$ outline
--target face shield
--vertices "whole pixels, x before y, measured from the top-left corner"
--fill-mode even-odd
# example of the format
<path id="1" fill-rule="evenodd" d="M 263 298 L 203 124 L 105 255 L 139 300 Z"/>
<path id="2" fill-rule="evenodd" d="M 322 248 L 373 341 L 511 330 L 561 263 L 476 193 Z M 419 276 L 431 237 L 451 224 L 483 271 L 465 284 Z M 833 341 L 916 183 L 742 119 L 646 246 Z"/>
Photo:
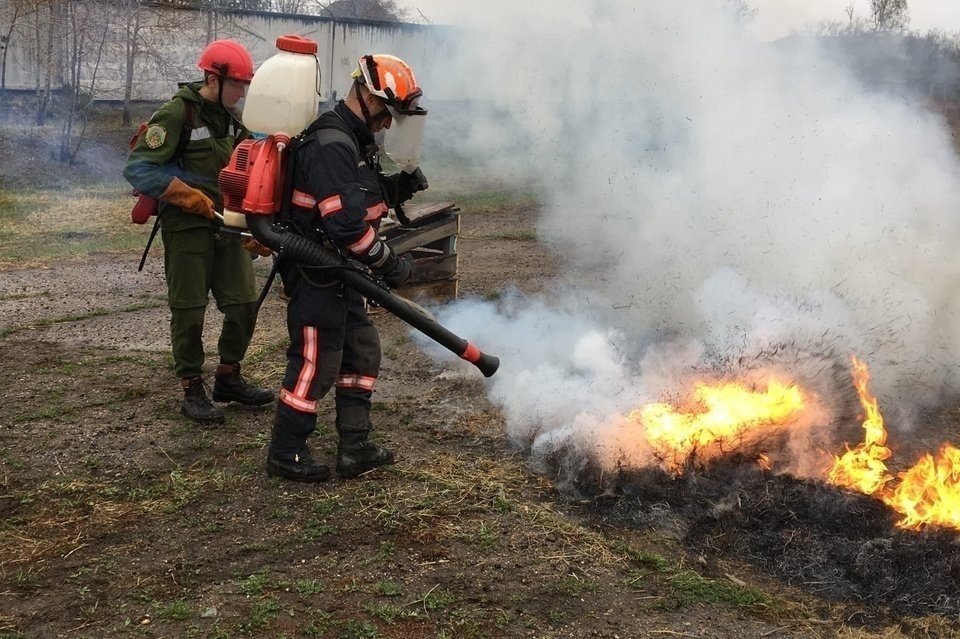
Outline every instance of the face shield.
<path id="1" fill-rule="evenodd" d="M 422 142 L 427 110 L 421 108 L 414 102 L 411 107 L 402 109 L 388 104 L 388 109 L 393 120 L 391 127 L 384 132 L 384 151 L 391 160 L 399 166 L 401 170 L 411 173 L 419 167 L 420 162 Z"/>

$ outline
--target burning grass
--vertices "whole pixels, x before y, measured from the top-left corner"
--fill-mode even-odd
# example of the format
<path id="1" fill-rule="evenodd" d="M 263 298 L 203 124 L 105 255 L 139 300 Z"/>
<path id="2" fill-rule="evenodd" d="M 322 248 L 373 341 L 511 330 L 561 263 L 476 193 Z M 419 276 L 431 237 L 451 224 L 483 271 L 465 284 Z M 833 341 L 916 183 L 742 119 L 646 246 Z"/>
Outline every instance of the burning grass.
<path id="1" fill-rule="evenodd" d="M 654 444 L 659 465 L 621 468 L 615 477 L 615 490 L 624 497 L 614 504 L 595 508 L 603 518 L 631 524 L 676 530 L 691 554 L 715 559 L 746 558 L 790 585 L 798 586 L 829 600 L 859 603 L 881 613 L 956 616 L 960 611 L 960 517 L 956 503 L 960 474 L 956 449 L 946 444 L 936 458 L 926 453 L 914 467 L 895 475 L 885 464 L 892 456 L 878 403 L 868 390 L 869 373 L 865 365 L 854 357 L 851 374 L 864 412 L 862 442 L 833 459 L 833 467 L 824 469 L 821 479 L 802 479 L 770 471 L 763 452 L 770 439 L 744 437 L 750 429 L 768 430 L 788 422 L 803 408 L 803 392 L 788 393 L 778 381 L 753 389 L 736 384 L 697 385 L 697 399 L 682 408 L 661 404 L 647 405 L 630 416 Z M 588 492 L 611 479 L 593 467 L 581 474 L 577 487 Z"/>

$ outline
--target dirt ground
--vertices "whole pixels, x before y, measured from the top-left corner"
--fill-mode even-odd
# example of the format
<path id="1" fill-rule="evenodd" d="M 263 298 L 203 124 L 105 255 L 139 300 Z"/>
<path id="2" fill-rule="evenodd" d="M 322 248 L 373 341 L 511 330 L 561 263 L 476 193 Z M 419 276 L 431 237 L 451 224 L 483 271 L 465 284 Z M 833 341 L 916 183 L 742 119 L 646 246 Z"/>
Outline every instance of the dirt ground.
<path id="1" fill-rule="evenodd" d="M 697 558 L 660 533 L 614 526 L 590 515 L 590 506 L 559 497 L 549 479 L 527 469 L 522 452 L 511 450 L 502 436 L 502 415 L 485 400 L 483 380 L 451 375 L 413 347 L 405 325 L 383 312 L 376 313 L 386 356 L 374 406 L 379 438 L 397 451 L 398 464 L 356 480 L 304 486 L 269 478 L 262 470 L 272 411 L 229 409 L 225 426 L 201 429 L 178 414 L 178 392 L 170 371 L 160 256 L 155 251 L 142 274 L 136 271 L 137 254 L 106 254 L 38 268 L 4 270 L 0 279 L 0 403 L 5 407 L 0 442 L 0 638 L 95 637 L 783 637 L 952 636 L 951 619 L 888 620 L 866 628 L 843 602 L 827 602 L 780 584 L 743 562 L 714 566 L 715 578 L 699 575 Z M 507 283 L 535 289 L 552 274 L 555 260 L 532 240 L 536 210 L 465 212 L 459 246 L 461 295 L 495 296 Z M 276 388 L 282 375 L 284 341 L 283 302 L 272 294 L 265 305 L 246 370 L 255 380 Z M 334 450 L 329 406 L 323 406 L 314 448 L 329 460 Z M 207 343 L 213 345 L 218 326 L 215 311 L 207 324 Z M 262 278 L 270 267 L 266 258 L 256 265 Z"/>
<path id="2" fill-rule="evenodd" d="M 360 478 L 307 486 L 270 479 L 262 469 L 273 411 L 229 408 L 224 426 L 201 428 L 178 414 L 180 392 L 171 371 L 161 253 L 155 248 L 142 274 L 136 271 L 139 252 L 102 253 L 41 266 L 0 268 L 0 639 L 152 637 L 157 638 L 307 638 L 652 637 L 775 638 L 960 637 L 960 619 L 905 617 L 815 595 L 816 588 L 792 587 L 737 556 L 705 557 L 662 524 L 655 527 L 608 516 L 623 497 L 609 494 L 576 501 L 528 465 L 524 451 L 512 449 L 503 436 L 503 415 L 486 400 L 484 381 L 433 362 L 417 349 L 405 324 L 381 310 L 374 314 L 383 341 L 384 363 L 374 402 L 377 437 L 397 452 L 397 464 Z M 462 208 L 459 248 L 459 295 L 494 299 L 508 286 L 537 291 L 556 275 L 557 262 L 535 239 L 536 208 L 524 205 L 481 205 Z M 244 370 L 253 380 L 277 389 L 282 377 L 286 342 L 283 301 L 269 295 Z M 333 460 L 332 405 L 324 402 L 312 447 L 318 456 Z M 212 361 L 220 314 L 210 311 L 204 337 Z M 261 282 L 269 270 L 269 258 L 255 263 Z"/>

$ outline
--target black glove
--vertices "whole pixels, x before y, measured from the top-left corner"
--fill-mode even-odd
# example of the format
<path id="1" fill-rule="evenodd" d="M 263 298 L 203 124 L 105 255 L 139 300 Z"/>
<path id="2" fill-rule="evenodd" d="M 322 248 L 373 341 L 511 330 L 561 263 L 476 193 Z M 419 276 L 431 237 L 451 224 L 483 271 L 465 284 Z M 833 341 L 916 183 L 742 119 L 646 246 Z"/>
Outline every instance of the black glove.
<path id="1" fill-rule="evenodd" d="M 397 193 L 395 204 L 406 202 L 416 193 L 427 189 L 429 185 L 425 176 L 419 167 L 411 173 L 402 170 L 396 177 Z"/>
<path id="2" fill-rule="evenodd" d="M 378 269 L 378 273 L 386 285 L 390 288 L 399 288 L 411 278 L 413 261 L 411 254 L 405 254 L 399 257 L 391 253 L 382 266 Z"/>

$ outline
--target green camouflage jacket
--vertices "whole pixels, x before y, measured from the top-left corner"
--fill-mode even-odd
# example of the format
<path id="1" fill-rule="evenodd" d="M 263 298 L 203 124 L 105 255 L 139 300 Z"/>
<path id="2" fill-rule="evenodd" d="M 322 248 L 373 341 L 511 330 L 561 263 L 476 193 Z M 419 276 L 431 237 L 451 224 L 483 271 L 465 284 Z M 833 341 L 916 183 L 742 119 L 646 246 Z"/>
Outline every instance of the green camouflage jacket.
<path id="1" fill-rule="evenodd" d="M 251 135 L 221 104 L 206 101 L 199 93 L 202 82 L 181 83 L 179 89 L 172 99 L 160 106 L 152 116 L 145 131 L 128 157 L 124 170 L 124 176 L 135 189 L 157 199 L 165 190 L 174 176 L 206 193 L 213 200 L 218 212 L 223 210 L 222 198 L 217 182 L 220 170 L 228 163 L 235 145 Z M 161 227 L 168 231 L 174 231 L 217 223 L 198 215 L 184 213 L 177 207 L 160 201 Z M 193 126 L 188 144 L 179 160 L 175 158 L 186 116 L 185 102 L 191 102 L 193 109 Z"/>

